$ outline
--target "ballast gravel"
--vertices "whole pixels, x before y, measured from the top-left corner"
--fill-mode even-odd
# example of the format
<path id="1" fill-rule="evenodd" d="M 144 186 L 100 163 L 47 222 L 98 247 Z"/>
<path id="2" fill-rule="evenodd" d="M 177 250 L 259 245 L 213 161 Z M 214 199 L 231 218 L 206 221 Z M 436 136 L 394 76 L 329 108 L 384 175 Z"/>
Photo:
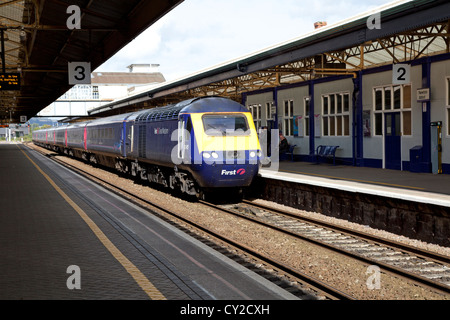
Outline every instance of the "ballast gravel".
<path id="1" fill-rule="evenodd" d="M 130 179 L 121 177 L 114 173 L 94 167 L 77 160 L 62 156 L 57 156 L 60 160 L 93 174 L 104 180 L 119 186 L 140 197 L 171 210 L 176 210 L 180 215 L 229 238 L 243 243 L 279 261 L 345 292 L 359 300 L 449 300 L 450 296 L 441 294 L 383 272 L 377 278 L 376 267 L 365 265 L 353 259 L 334 253 L 310 243 L 293 238 L 255 224 L 224 213 L 217 212 L 198 203 L 175 197 L 168 193 L 157 190 L 143 184 L 139 184 Z M 450 248 L 443 247 L 396 235 L 382 230 L 376 230 L 369 227 L 315 213 L 299 210 L 262 200 L 254 200 L 258 203 L 288 210 L 303 216 L 307 216 L 370 233 L 383 236 L 407 244 L 450 256 Z M 50 151 L 28 144 L 32 148 L 38 148 L 42 151 L 50 153 Z"/>

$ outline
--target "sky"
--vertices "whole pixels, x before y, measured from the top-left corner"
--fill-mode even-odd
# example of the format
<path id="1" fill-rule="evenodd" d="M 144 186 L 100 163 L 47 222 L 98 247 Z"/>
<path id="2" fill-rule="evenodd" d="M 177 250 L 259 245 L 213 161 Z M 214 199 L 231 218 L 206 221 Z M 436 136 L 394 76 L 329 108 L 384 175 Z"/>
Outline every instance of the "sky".
<path id="1" fill-rule="evenodd" d="M 392 0 L 264 0 L 186 0 L 156 22 L 124 48 L 94 71 L 101 72 L 128 72 L 127 66 L 134 64 L 160 64 L 159 71 L 162 72 L 167 81 L 175 80 L 217 65 L 301 36 L 314 31 L 314 21 L 326 21 L 330 25 L 392 2 Z"/>

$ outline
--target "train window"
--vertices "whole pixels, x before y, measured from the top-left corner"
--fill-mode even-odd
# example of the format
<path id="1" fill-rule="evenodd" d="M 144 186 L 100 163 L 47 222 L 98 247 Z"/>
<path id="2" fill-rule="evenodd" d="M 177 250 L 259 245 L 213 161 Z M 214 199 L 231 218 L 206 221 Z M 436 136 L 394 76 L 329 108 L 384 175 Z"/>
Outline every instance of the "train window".
<path id="1" fill-rule="evenodd" d="M 241 114 L 212 114 L 208 115 L 204 115 L 202 119 L 203 119 L 204 130 L 207 135 L 216 136 L 222 136 L 229 135 L 233 136 L 242 135 L 249 135 L 250 133 L 248 124 L 245 116 Z"/>

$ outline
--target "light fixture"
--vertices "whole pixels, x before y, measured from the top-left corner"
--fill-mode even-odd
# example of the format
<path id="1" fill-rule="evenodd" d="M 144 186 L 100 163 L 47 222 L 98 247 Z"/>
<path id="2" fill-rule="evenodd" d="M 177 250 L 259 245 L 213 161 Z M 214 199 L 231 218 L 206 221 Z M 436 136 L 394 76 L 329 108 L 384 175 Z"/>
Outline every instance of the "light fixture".
<path id="1" fill-rule="evenodd" d="M 25 31 L 23 30 L 25 29 L 22 29 L 19 34 L 20 40 L 21 42 L 25 42 L 27 38 L 27 35 Z"/>

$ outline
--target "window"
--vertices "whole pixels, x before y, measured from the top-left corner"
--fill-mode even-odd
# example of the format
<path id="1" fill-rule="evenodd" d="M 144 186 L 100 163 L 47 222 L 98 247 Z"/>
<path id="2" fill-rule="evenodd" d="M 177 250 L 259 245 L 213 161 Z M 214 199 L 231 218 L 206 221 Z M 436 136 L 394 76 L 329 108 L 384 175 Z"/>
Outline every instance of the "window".
<path id="1" fill-rule="evenodd" d="M 309 136 L 310 134 L 309 124 L 310 112 L 310 97 L 305 97 L 304 100 L 304 132 L 305 136 Z"/>
<path id="2" fill-rule="evenodd" d="M 206 134 L 212 136 L 230 136 L 249 135 L 249 129 L 246 118 L 243 114 L 221 114 L 219 115 L 205 115 L 202 117 L 204 128 Z"/>
<path id="3" fill-rule="evenodd" d="M 261 127 L 261 106 L 260 104 L 257 104 L 249 106 L 249 109 L 252 115 L 255 126 L 256 130 L 257 129 Z"/>
<path id="4" fill-rule="evenodd" d="M 61 100 L 96 100 L 100 99 L 99 97 L 99 93 L 98 86 L 84 85 L 76 85 L 73 87 L 58 99 Z"/>
<path id="5" fill-rule="evenodd" d="M 446 103 L 447 121 L 447 135 L 450 135 L 450 77 L 447 77 L 446 80 Z"/>
<path id="6" fill-rule="evenodd" d="M 98 100 L 99 98 L 99 93 L 98 86 L 93 86 L 92 89 L 92 99 Z"/>
<path id="7" fill-rule="evenodd" d="M 373 89 L 373 98 L 374 120 L 374 135 L 379 136 L 383 135 L 383 114 L 390 112 L 400 112 L 402 121 L 401 120 L 402 135 L 412 135 L 412 123 L 411 100 L 411 85 L 391 85 L 387 86 L 379 87 Z"/>
<path id="8" fill-rule="evenodd" d="M 447 77 L 446 80 L 446 94 L 447 92 L 446 97 L 447 95 L 446 104 L 448 106 L 450 106 L 450 77 Z"/>
<path id="9" fill-rule="evenodd" d="M 283 134 L 286 136 L 293 136 L 293 111 L 294 105 L 293 100 L 285 100 L 283 103 Z"/>
<path id="10" fill-rule="evenodd" d="M 350 136 L 350 118 L 349 114 L 350 108 L 350 94 L 346 92 L 344 93 L 338 93 L 323 95 L 322 98 L 322 136 Z"/>
<path id="11" fill-rule="evenodd" d="M 273 102 L 267 102 L 265 106 L 266 125 L 268 125 L 267 121 L 269 121 L 274 120 L 272 112 Z"/>

